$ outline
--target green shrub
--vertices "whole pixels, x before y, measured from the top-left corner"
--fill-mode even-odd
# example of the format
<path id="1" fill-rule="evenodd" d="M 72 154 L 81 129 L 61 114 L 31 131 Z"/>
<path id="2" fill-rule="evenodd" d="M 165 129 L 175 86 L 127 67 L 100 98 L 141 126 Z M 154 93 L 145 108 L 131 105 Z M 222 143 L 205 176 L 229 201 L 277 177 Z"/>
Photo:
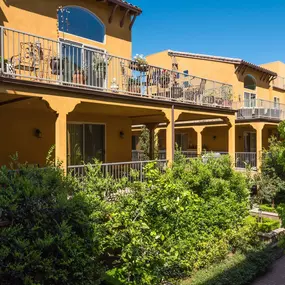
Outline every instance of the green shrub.
<path id="1" fill-rule="evenodd" d="M 258 223 L 258 228 L 259 232 L 267 233 L 279 228 L 280 228 L 280 221 L 271 219 L 269 218 L 262 218 L 262 221 Z"/>
<path id="2" fill-rule="evenodd" d="M 277 212 L 275 208 L 269 205 L 260 205 L 259 208 L 261 211 L 269 212 L 276 213 Z"/>
<path id="3" fill-rule="evenodd" d="M 187 161 L 180 157 L 176 157 L 177 161 L 171 169 L 167 169 L 165 174 L 161 174 L 153 164 L 148 165 L 144 171 L 146 181 L 127 184 L 127 192 L 117 190 L 113 187 L 113 201 L 109 206 L 109 219 L 107 223 L 108 233 L 105 239 L 107 255 L 112 257 L 114 261 L 108 266 L 113 280 L 119 280 L 123 284 L 146 285 L 158 284 L 163 280 L 178 279 L 189 274 L 193 271 L 224 259 L 232 248 L 247 247 L 238 243 L 237 239 L 249 231 L 244 229 L 249 206 L 249 193 L 244 176 L 232 169 L 230 160 L 227 156 L 220 159 L 209 158 L 207 163 L 203 163 L 201 159 Z M 93 186 L 88 173 L 82 184 L 88 184 L 90 189 L 99 187 Z M 244 236 L 244 242 L 250 244 L 250 238 Z"/>
<path id="4" fill-rule="evenodd" d="M 194 276 L 189 280 L 182 281 L 182 285 L 244 285 L 249 284 L 258 276 L 266 272 L 271 265 L 273 261 L 277 259 L 280 254 L 278 250 L 270 248 L 263 249 L 251 251 L 249 254 L 238 253 L 231 257 L 229 257 L 224 261 L 220 263 L 201 270 L 194 274 Z"/>
<path id="5" fill-rule="evenodd" d="M 102 268 L 100 264 L 102 230 L 100 226 L 101 221 L 100 206 L 86 196 L 79 188 L 79 184 L 69 178 L 65 178 L 61 170 L 54 168 L 41 169 L 19 166 L 19 170 L 11 171 L 4 167 L 0 168 L 0 220 L 9 223 L 7 227 L 0 227 L 0 276 L 1 284 L 27 284 L 31 285 L 42 284 L 97 284 L 100 279 Z"/>

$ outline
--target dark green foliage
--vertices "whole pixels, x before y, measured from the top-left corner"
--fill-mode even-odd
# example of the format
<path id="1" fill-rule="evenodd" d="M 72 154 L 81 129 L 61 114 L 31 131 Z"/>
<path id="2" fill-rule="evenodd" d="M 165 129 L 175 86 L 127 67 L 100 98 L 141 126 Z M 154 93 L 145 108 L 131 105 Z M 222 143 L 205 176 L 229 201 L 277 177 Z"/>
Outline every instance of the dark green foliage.
<path id="1" fill-rule="evenodd" d="M 228 258 L 224 261 L 218 264 L 202 270 L 198 271 L 189 281 L 186 280 L 181 284 L 186 285 L 244 285 L 249 284 L 258 276 L 266 272 L 273 262 L 279 257 L 280 253 L 278 250 L 268 247 L 270 248 L 263 248 L 257 249 L 246 254 L 238 253 L 233 256 Z"/>
<path id="2" fill-rule="evenodd" d="M 5 227 L 0 227 L 0 276 L 1 284 L 30 284 L 97 284 L 102 270 L 99 259 L 101 247 L 100 240 L 102 233 L 100 227 L 96 224 L 99 219 L 93 214 L 100 210 L 95 204 L 90 202 L 78 187 L 74 181 L 64 177 L 62 171 L 56 168 L 50 168 L 42 169 L 19 166 L 19 170 L 11 171 L 4 167 L 0 168 L 0 221 L 10 223 Z"/>

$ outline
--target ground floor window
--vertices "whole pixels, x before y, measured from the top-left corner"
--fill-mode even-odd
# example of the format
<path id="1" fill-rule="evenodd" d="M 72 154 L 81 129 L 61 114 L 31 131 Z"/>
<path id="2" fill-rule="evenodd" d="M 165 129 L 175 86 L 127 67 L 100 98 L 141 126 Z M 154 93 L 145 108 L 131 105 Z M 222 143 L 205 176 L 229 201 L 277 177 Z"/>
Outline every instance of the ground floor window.
<path id="1" fill-rule="evenodd" d="M 176 134 L 175 137 L 175 141 L 179 149 L 183 150 L 181 151 L 186 151 L 188 148 L 188 134 L 186 133 L 179 133 L 181 134 Z"/>
<path id="2" fill-rule="evenodd" d="M 83 163 L 92 163 L 95 158 L 103 162 L 105 161 L 105 125 L 97 124 L 78 124 L 72 123 L 68 124 L 67 133 L 67 143 L 68 165 L 79 165 Z"/>
<path id="3" fill-rule="evenodd" d="M 256 152 L 256 133 L 252 132 L 244 132 L 244 152 Z"/>

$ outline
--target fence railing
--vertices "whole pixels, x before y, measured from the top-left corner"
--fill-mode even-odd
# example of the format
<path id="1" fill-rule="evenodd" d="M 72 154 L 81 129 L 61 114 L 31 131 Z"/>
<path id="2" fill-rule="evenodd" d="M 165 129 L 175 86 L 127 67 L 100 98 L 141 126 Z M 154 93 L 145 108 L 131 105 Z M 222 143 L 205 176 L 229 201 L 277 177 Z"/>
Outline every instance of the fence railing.
<path id="1" fill-rule="evenodd" d="M 13 78 L 41 82 L 114 93 L 115 94 L 140 96 L 152 99 L 166 100 L 218 107 L 232 108 L 232 104 L 233 90 L 231 85 L 226 84 L 219 82 L 150 65 L 145 62 L 127 59 L 109 54 L 99 50 L 95 47 L 87 47 L 81 44 L 60 40 L 54 40 L 12 29 L 1 26 L 0 40 L 1 44 L 0 49 L 1 59 L 0 66 L 2 75 Z"/>
<path id="2" fill-rule="evenodd" d="M 249 166 L 252 168 L 256 168 L 257 166 L 257 153 L 255 152 L 236 152 L 235 157 L 235 164 L 236 168 L 243 168 L 243 169 Z"/>
<path id="3" fill-rule="evenodd" d="M 237 119 L 242 120 L 244 119 L 263 118 L 281 120 L 285 120 L 285 105 L 283 104 L 278 103 L 270 101 L 259 99 L 251 99 L 253 100 L 248 100 L 234 103 L 234 108 L 238 110 L 237 115 Z"/>
<path id="4" fill-rule="evenodd" d="M 285 78 L 283 77 L 278 76 L 275 80 L 274 78 L 273 85 L 273 86 L 280 89 L 284 89 L 285 91 Z"/>
<path id="5" fill-rule="evenodd" d="M 154 161 L 143 161 L 129 162 L 111 163 L 107 163 L 101 164 L 101 170 L 104 176 L 105 177 L 110 176 L 115 179 L 119 179 L 126 178 L 131 181 L 137 180 L 141 181 L 145 181 L 145 166 L 150 163 L 155 163 L 155 165 L 162 173 L 166 169 L 167 165 L 167 160 L 156 160 Z M 77 165 L 75 166 L 68 166 L 68 172 L 74 176 L 80 178 L 85 177 L 88 167 L 96 167 L 96 165 Z M 133 173 L 136 172 L 136 174 Z"/>

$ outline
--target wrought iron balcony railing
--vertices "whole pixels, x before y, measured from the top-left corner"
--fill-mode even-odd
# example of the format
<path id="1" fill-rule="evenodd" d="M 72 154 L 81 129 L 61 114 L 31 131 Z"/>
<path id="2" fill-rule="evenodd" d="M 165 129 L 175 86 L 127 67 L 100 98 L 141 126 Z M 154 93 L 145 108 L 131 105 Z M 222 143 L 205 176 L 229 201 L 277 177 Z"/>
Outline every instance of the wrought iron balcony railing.
<path id="1" fill-rule="evenodd" d="M 252 119 L 257 118 L 270 119 L 280 121 L 285 119 L 285 105 L 283 104 L 277 103 L 270 101 L 259 99 L 252 99 L 244 101 L 238 102 L 233 103 L 234 109 L 238 109 L 237 115 L 237 119 L 240 120 Z"/>
<path id="2" fill-rule="evenodd" d="M 1 75 L 16 79 L 27 80 L 60 85 L 79 88 L 89 89 L 116 94 L 139 96 L 152 99 L 175 101 L 193 104 L 204 105 L 216 107 L 232 108 L 232 86 L 218 82 L 149 65 L 145 62 L 127 59 L 109 54 L 94 47 L 87 47 L 79 43 L 75 43 L 65 40 L 54 40 L 4 27 L 0 27 L 1 31 L 1 59 L 0 63 L 1 71 Z"/>

